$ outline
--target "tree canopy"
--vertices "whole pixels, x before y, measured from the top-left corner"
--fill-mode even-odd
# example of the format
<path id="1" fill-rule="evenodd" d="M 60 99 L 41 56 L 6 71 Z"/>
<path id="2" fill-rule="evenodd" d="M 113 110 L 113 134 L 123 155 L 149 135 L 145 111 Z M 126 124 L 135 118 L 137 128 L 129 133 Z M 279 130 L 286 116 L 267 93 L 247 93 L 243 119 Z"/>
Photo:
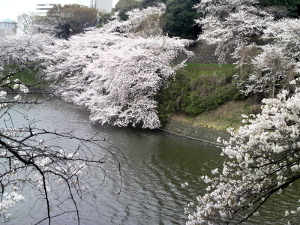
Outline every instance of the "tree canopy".
<path id="1" fill-rule="evenodd" d="M 97 17 L 98 10 L 94 8 L 89 8 L 78 6 L 80 5 L 65 5 L 63 6 L 59 5 L 55 5 L 48 11 L 44 21 L 44 23 L 53 27 L 55 31 L 55 35 L 58 37 L 62 37 L 68 39 L 72 35 L 84 32 L 84 28 L 90 27 L 95 21 Z"/>
<path id="2" fill-rule="evenodd" d="M 195 24 L 195 19 L 199 18 L 199 13 L 192 7 L 197 3 L 199 3 L 199 0 L 186 0 L 188 1 L 180 0 L 145 0 L 141 1 L 133 0 L 120 0 L 112 11 L 119 12 L 118 16 L 119 16 L 121 20 L 127 20 L 128 18 L 127 12 L 133 9 L 138 8 L 145 8 L 151 6 L 156 6 L 162 3 L 166 3 L 166 10 L 164 14 L 160 18 L 164 33 L 169 35 L 171 37 L 179 37 L 189 39 L 196 39 L 198 34 L 201 32 L 201 27 Z"/>
<path id="3" fill-rule="evenodd" d="M 280 193 L 294 182 L 300 178 L 299 167 L 299 150 L 300 146 L 299 137 L 299 121 L 300 117 L 299 104 L 299 90 L 289 97 L 289 92 L 284 91 L 274 99 L 265 99 L 263 108 L 261 113 L 255 116 L 245 117 L 245 125 L 235 132 L 231 131 L 232 136 L 228 142 L 224 140 L 223 154 L 229 158 L 224 161 L 222 172 L 215 168 L 210 177 L 206 176 L 201 177 L 202 181 L 208 184 L 207 194 L 198 197 L 197 202 L 190 205 L 192 209 L 196 203 L 197 209 L 195 213 L 190 214 L 188 224 L 238 224 L 259 213 L 258 209 L 274 195 Z"/>
<path id="4" fill-rule="evenodd" d="M 168 0 L 166 4 L 166 11 L 163 17 L 164 22 L 164 26 L 163 28 L 165 33 L 172 37 L 179 37 L 189 39 L 197 39 L 197 37 L 201 32 L 201 27 L 195 24 L 195 19 L 199 18 L 200 15 L 194 7 L 200 0 Z"/>
<path id="5" fill-rule="evenodd" d="M 259 3 L 261 6 L 268 7 L 274 6 L 280 9 L 282 7 L 287 10 L 287 16 L 292 17 L 297 17 L 300 15 L 299 12 L 300 1 L 298 0 L 284 0 L 286 1 L 278 0 L 259 0 Z"/>
<path id="6" fill-rule="evenodd" d="M 241 91 L 245 94 L 260 92 L 265 94 L 261 111 L 256 115 L 243 115 L 245 124 L 235 131 L 230 129 L 231 139 L 223 141 L 222 155 L 226 157 L 221 171 L 216 168 L 212 170 L 211 176 L 202 176 L 200 180 L 208 184 L 205 194 L 198 196 L 196 201 L 191 203 L 187 209 L 190 225 L 199 224 L 239 224 L 258 214 L 260 208 L 276 194 L 281 193 L 293 183 L 300 179 L 299 167 L 300 125 L 299 90 L 299 46 L 298 42 L 299 19 L 286 18 L 277 20 L 267 12 L 260 8 L 255 0 L 238 1 L 228 0 L 206 0 L 199 3 L 196 8 L 205 13 L 204 18 L 200 18 L 198 22 L 202 24 L 204 32 L 198 37 L 218 45 L 217 54 L 222 54 L 232 47 L 234 56 L 238 59 L 237 65 L 241 72 L 236 76 L 241 82 Z M 297 215 L 300 208 L 291 211 L 293 215 Z M 258 38 L 265 42 L 257 42 Z M 289 211 L 282 213 L 288 215 Z"/>
<path id="7" fill-rule="evenodd" d="M 201 26 L 194 21 L 203 15 L 206 11 L 202 11 L 193 7 L 202 1 L 198 0 L 145 0 L 141 1 L 135 0 L 120 0 L 112 11 L 119 12 L 119 16 L 123 21 L 128 19 L 128 15 L 126 13 L 135 8 L 145 8 L 149 6 L 154 6 L 160 3 L 166 3 L 166 11 L 162 18 L 163 24 L 163 28 L 164 32 L 172 37 L 178 37 L 190 39 L 197 39 L 197 36 L 202 32 Z M 252 6 L 260 4 L 267 11 L 273 14 L 275 18 L 282 18 L 290 16 L 294 17 L 298 17 L 298 11 L 297 5 L 300 5 L 299 0 L 275 1 L 261 0 L 259 1 L 255 1 L 250 5 Z M 205 1 L 202 3 L 205 4 Z"/>
<path id="8" fill-rule="evenodd" d="M 218 55 L 220 62 L 225 63 L 225 58 L 236 50 L 238 46 L 245 46 L 255 42 L 261 37 L 268 21 L 272 21 L 273 17 L 271 14 L 263 10 L 259 9 L 254 5 L 258 2 L 255 0 L 235 1 L 225 0 L 209 0 L 203 1 L 196 5 L 196 9 L 204 14 L 204 17 L 201 17 L 195 22 L 203 28 L 203 34 L 198 38 L 204 39 L 211 44 L 217 44 L 217 50 L 216 55 Z M 240 20 L 240 18 L 244 18 L 244 20 Z"/>
<path id="9" fill-rule="evenodd" d="M 155 6 L 160 3 L 165 3 L 168 1 L 166 0 L 143 0 L 141 3 L 141 7 L 144 8 L 151 6 Z"/>
<path id="10" fill-rule="evenodd" d="M 46 56 L 42 55 L 40 57 L 45 59 L 46 72 L 51 80 L 56 80 L 58 83 L 54 86 L 61 97 L 66 100 L 87 107 L 91 113 L 90 119 L 94 122 L 99 122 L 103 124 L 109 123 L 118 126 L 139 126 L 153 129 L 161 126 L 156 110 L 157 104 L 154 97 L 158 90 L 166 86 L 169 80 L 174 76 L 175 70 L 183 66 L 183 62 L 172 66 L 172 62 L 179 52 L 186 52 L 188 58 L 190 54 L 184 48 L 191 42 L 183 39 L 170 38 L 159 35 L 146 38 L 140 36 L 140 32 L 135 32 L 136 28 L 140 26 L 140 18 L 144 18 L 148 14 L 159 13 L 155 7 L 145 9 L 141 11 L 135 10 L 130 15 L 129 20 L 124 22 L 112 21 L 100 29 L 89 32 L 85 35 L 72 37 L 69 42 L 60 42 L 55 45 L 48 47 Z M 122 32 L 116 35 L 116 31 Z"/>
<path id="11" fill-rule="evenodd" d="M 124 21 L 128 19 L 128 17 L 127 12 L 128 12 L 136 8 L 140 8 L 141 4 L 141 2 L 137 0 L 119 0 L 115 6 L 112 11 L 114 12 L 118 12 L 118 15 L 120 19 Z"/>

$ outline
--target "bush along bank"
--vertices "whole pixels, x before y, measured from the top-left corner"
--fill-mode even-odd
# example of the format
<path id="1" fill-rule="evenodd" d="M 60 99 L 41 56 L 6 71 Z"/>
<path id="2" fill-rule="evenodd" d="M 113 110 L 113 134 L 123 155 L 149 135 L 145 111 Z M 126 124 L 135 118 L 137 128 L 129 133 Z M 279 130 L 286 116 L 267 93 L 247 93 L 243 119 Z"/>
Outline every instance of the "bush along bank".
<path id="1" fill-rule="evenodd" d="M 177 114 L 183 114 L 187 116 L 194 117 L 206 112 L 217 108 L 226 102 L 233 100 L 241 100 L 243 97 L 237 89 L 234 76 L 236 74 L 235 65 L 227 64 L 223 65 L 211 64 L 187 63 L 187 66 L 177 72 L 175 80 L 170 82 L 168 88 L 162 90 L 157 94 L 156 99 L 158 103 L 158 113 L 161 121 L 164 126 L 166 125 L 172 115 Z"/>
<path id="2" fill-rule="evenodd" d="M 4 66 L 4 70 L 3 73 L 4 77 L 7 77 L 7 81 L 6 79 L 7 84 L 5 88 L 1 88 L 2 91 L 5 91 L 10 94 L 11 93 L 17 93 L 19 89 L 15 89 L 14 86 L 16 84 L 25 84 L 28 89 L 29 93 L 34 94 L 50 94 L 53 92 L 46 81 L 45 81 L 40 77 L 39 76 L 39 71 L 38 66 L 34 65 L 27 65 L 26 67 L 22 68 L 20 67 L 16 64 L 12 64 Z"/>

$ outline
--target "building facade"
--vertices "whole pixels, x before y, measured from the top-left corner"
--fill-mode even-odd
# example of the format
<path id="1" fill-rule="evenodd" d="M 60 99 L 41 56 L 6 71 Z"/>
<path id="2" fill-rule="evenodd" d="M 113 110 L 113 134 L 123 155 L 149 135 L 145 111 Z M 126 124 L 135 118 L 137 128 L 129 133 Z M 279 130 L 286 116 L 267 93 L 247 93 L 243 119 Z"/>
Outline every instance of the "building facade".
<path id="1" fill-rule="evenodd" d="M 102 12 L 106 12 L 107 13 L 111 12 L 113 5 L 113 0 L 91 0 L 91 7 L 98 9 L 98 11 Z"/>
<path id="2" fill-rule="evenodd" d="M 0 36 L 8 35 L 12 35 L 16 34 L 17 27 L 17 23 L 16 22 L 9 19 L 4 19 L 6 20 L 0 21 Z"/>
<path id="3" fill-rule="evenodd" d="M 89 5 L 89 0 L 37 0 L 36 3 L 36 7 L 35 11 L 37 15 L 44 16 L 46 15 L 48 10 L 52 8 L 54 5 L 58 5 L 58 4 L 62 5 L 71 4 L 76 4 L 84 7 L 88 7 Z"/>

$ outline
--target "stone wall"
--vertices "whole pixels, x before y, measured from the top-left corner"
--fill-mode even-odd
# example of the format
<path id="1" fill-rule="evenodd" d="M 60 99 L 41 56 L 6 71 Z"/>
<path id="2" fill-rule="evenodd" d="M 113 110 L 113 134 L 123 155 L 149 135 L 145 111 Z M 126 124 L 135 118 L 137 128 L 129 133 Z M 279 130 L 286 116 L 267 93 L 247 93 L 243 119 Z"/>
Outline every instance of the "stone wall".
<path id="1" fill-rule="evenodd" d="M 188 62 L 197 63 L 208 63 L 206 64 L 217 63 L 218 61 L 218 59 L 216 55 L 215 56 L 216 45 L 208 45 L 205 41 L 201 40 L 200 40 L 196 42 L 191 46 L 188 49 L 194 52 L 194 56 L 188 60 Z"/>
<path id="2" fill-rule="evenodd" d="M 200 63 L 213 64 L 218 63 L 218 57 L 219 56 L 215 55 L 216 45 L 211 45 L 207 44 L 207 42 L 203 40 L 199 40 L 195 42 L 195 43 L 188 47 L 188 50 L 194 52 L 194 56 L 189 59 L 188 62 L 193 63 Z M 183 54 L 179 54 L 175 61 L 178 62 L 179 62 L 185 59 L 186 57 L 187 56 Z M 229 56 L 227 56 L 225 60 L 226 60 L 226 63 L 232 63 L 234 62 L 232 58 Z"/>
<path id="3" fill-rule="evenodd" d="M 221 137 L 222 139 L 229 140 L 230 136 L 230 134 L 222 131 L 220 131 L 209 129 L 204 127 L 194 126 L 192 124 L 179 121 L 172 120 L 168 122 L 168 124 L 162 130 L 173 134 L 196 140 L 215 145 L 221 146 L 222 144 L 217 142 L 218 137 Z"/>

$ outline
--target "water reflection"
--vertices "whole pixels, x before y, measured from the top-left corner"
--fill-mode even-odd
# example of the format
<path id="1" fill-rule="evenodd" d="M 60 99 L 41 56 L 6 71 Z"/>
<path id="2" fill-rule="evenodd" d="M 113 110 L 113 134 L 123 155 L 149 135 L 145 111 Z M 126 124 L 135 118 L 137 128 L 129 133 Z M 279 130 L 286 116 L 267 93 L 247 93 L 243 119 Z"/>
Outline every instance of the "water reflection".
<path id="1" fill-rule="evenodd" d="M 184 207 L 190 202 L 195 200 L 197 195 L 205 193 L 205 185 L 198 182 L 198 177 L 207 174 L 214 168 L 221 165 L 223 160 L 220 156 L 220 148 L 157 131 L 148 131 L 126 128 L 116 128 L 90 124 L 88 118 L 88 112 L 84 109 L 56 99 L 52 99 L 41 105 L 32 105 L 29 110 L 20 106 L 15 107 L 19 111 L 28 114 L 29 120 L 35 120 L 37 126 L 52 130 L 56 129 L 60 132 L 73 131 L 76 136 L 89 136 L 99 132 L 97 137 L 103 140 L 103 148 L 114 146 L 111 150 L 117 155 L 121 165 L 121 177 L 115 161 L 109 158 L 108 163 L 103 166 L 108 175 L 103 183 L 104 174 L 96 171 L 90 181 L 93 186 L 98 188 L 98 195 L 86 199 L 80 203 L 83 220 L 82 224 L 122 224 L 126 225 L 163 224 L 185 224 L 187 217 L 183 213 Z M 37 201 L 35 193 L 27 189 L 25 195 L 26 201 L 23 205 L 19 204 L 13 210 L 14 216 L 8 224 L 30 224 L 36 222 L 45 212 L 42 201 Z M 295 199 L 294 192 L 300 189 L 296 185 L 292 192 L 288 192 L 283 198 L 278 198 L 268 205 L 257 218 L 245 224 L 282 224 L 282 214 L 278 214 L 275 208 L 284 207 L 281 203 L 284 198 Z M 65 214 L 53 220 L 53 224 L 74 224 L 76 220 L 75 214 Z M 16 125 L 25 123 L 23 117 L 16 113 Z M 105 157 L 106 152 L 102 149 L 94 149 L 94 153 Z M 181 183 L 187 182 L 191 185 L 187 188 L 182 188 Z M 69 146 L 73 143 L 61 143 L 60 144 Z"/>

